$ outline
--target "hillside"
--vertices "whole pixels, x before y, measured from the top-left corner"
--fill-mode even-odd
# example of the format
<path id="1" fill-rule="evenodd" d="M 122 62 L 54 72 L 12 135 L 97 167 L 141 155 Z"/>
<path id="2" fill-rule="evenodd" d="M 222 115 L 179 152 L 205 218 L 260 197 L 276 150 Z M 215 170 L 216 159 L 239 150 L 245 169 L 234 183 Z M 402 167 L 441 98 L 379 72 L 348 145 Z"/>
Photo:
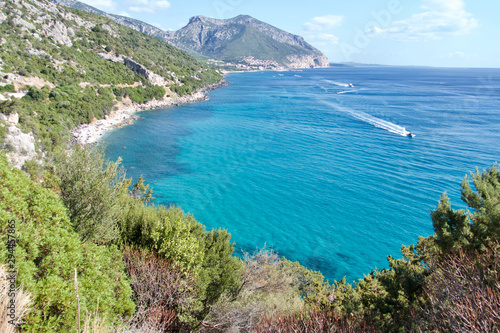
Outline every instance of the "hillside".
<path id="1" fill-rule="evenodd" d="M 2 146 L 12 151 L 23 149 L 30 152 L 18 161 L 19 166 L 37 155 L 33 147 L 38 151 L 38 156 L 50 151 L 69 138 L 69 131 L 80 124 L 111 116 L 116 111 L 124 107 L 158 100 L 157 107 L 179 97 L 192 94 L 201 88 L 219 82 L 223 77 L 212 69 L 207 68 L 187 53 L 174 47 L 163 41 L 119 24 L 108 18 L 57 5 L 47 0 L 0 0 L 0 100 L 12 99 L 17 102 L 13 110 L 5 111 L 0 108 Z"/>
<path id="2" fill-rule="evenodd" d="M 232 62 L 234 66 L 243 69 L 272 69 L 295 68 L 328 67 L 328 60 L 321 52 L 310 45 L 301 37 L 287 32 L 255 19 L 247 15 L 240 15 L 231 19 L 221 20 L 200 16 L 193 16 L 186 26 L 175 32 L 170 31 L 166 32 L 147 23 L 131 18 L 118 15 L 110 14 L 78 1 L 74 0 L 51 0 L 55 3 L 103 16 L 123 25 L 161 39 L 200 58 L 212 58 L 216 64 Z"/>
<path id="3" fill-rule="evenodd" d="M 240 62 L 251 64 L 260 61 L 272 67 L 282 66 L 291 68 L 328 67 L 328 59 L 319 51 L 306 42 L 302 37 L 294 35 L 255 19 L 247 15 L 241 15 L 231 19 L 220 20 L 199 16 L 192 17 L 187 25 L 170 36 L 168 41 L 177 47 L 218 60 Z"/>
<path id="4" fill-rule="evenodd" d="M 133 29 L 161 39 L 165 39 L 168 33 L 154 26 L 144 22 L 129 17 L 118 15 L 108 13 L 91 6 L 79 1 L 73 0 L 52 0 L 53 3 L 91 13 L 106 17 L 118 23 Z"/>

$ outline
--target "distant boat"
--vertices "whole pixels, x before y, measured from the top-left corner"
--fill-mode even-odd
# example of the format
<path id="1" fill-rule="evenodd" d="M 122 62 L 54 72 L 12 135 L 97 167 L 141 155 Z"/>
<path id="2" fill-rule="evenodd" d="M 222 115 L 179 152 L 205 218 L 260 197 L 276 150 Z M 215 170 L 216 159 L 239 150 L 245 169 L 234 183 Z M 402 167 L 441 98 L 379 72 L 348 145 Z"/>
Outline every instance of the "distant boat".
<path id="1" fill-rule="evenodd" d="M 349 83 L 349 87 L 353 87 L 355 86 L 351 83 Z"/>
<path id="2" fill-rule="evenodd" d="M 407 135 L 409 137 L 416 137 L 414 136 L 416 135 L 411 132 L 407 132 L 406 136 Z"/>

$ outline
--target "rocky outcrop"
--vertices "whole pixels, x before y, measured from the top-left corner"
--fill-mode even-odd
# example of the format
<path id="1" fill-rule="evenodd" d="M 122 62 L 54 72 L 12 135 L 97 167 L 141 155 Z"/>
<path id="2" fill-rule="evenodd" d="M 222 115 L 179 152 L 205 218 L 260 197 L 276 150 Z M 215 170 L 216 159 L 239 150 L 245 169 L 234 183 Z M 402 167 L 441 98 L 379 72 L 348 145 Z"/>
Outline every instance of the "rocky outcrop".
<path id="1" fill-rule="evenodd" d="M 117 55 L 112 52 L 106 53 L 102 52 L 98 55 L 107 60 L 124 64 L 126 66 L 131 70 L 147 79 L 152 85 L 166 86 L 175 82 L 173 81 L 168 81 L 163 77 L 149 70 L 141 64 L 129 58 L 127 58 L 123 55 Z M 175 74 L 171 72 L 171 76 L 175 79 Z"/>
<path id="2" fill-rule="evenodd" d="M 291 68 L 308 68 L 325 67 L 329 67 L 329 62 L 327 57 L 323 55 L 314 55 L 316 56 L 308 55 L 291 55 L 286 57 L 290 61 L 289 66 Z"/>
<path id="3" fill-rule="evenodd" d="M 26 161 L 38 158 L 35 146 L 35 139 L 32 133 L 27 134 L 22 132 L 16 125 L 17 125 L 19 119 L 17 113 L 13 113 L 7 117 L 0 113 L 0 120 L 4 120 L 5 124 L 0 124 L 0 126 L 7 126 L 7 133 L 3 139 L 3 148 L 8 151 L 7 156 L 8 160 L 17 168 L 21 169 Z"/>
<path id="4" fill-rule="evenodd" d="M 93 27 L 95 23 L 87 21 L 76 15 L 67 11 L 60 10 L 55 3 L 38 1 L 36 5 L 21 1 L 17 1 L 17 4 L 25 10 L 27 14 L 18 9 L 13 10 L 19 14 L 13 19 L 13 23 L 20 26 L 21 30 L 32 34 L 35 38 L 40 39 L 39 34 L 49 37 L 57 43 L 69 46 L 73 45 L 72 39 L 74 38 L 75 32 L 73 28 L 68 26 L 64 23 L 54 17 L 61 17 L 68 21 L 74 22 L 78 25 L 87 28 Z M 6 18 L 3 12 L 0 16 L 0 22 Z M 28 17 L 33 18 L 31 23 L 23 18 Z M 0 1 L 0 8 L 4 8 L 4 1 Z M 35 25 L 39 24 L 41 29 Z"/>

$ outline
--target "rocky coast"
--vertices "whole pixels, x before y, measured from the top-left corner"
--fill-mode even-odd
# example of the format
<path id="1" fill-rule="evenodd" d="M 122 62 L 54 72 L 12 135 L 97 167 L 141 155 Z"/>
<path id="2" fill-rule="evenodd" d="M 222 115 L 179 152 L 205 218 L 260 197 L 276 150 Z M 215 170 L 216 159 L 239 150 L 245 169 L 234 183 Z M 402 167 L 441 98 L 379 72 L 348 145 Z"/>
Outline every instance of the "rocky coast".
<path id="1" fill-rule="evenodd" d="M 129 106 L 122 106 L 110 113 L 105 119 L 95 120 L 88 124 L 82 124 L 72 130 L 71 133 L 72 141 L 84 144 L 92 144 L 98 141 L 106 131 L 133 123 L 134 120 L 137 119 L 136 112 L 175 106 L 203 101 L 208 99 L 206 93 L 227 85 L 227 80 L 221 80 L 220 82 L 200 89 L 192 95 L 174 98 L 167 97 L 161 100 L 153 100 L 146 103 L 140 104 L 135 103 Z"/>

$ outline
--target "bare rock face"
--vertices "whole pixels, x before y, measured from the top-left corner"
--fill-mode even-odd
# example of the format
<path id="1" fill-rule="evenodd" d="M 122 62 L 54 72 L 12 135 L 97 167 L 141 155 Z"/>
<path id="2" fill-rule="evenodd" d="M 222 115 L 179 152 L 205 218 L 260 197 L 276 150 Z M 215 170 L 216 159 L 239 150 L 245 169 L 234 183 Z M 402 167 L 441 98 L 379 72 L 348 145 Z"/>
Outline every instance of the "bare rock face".
<path id="1" fill-rule="evenodd" d="M 52 37 L 55 42 L 62 44 L 66 46 L 71 47 L 73 44 L 70 37 L 74 35 L 74 31 L 72 29 L 68 29 L 65 24 L 59 21 L 52 21 L 47 24 L 42 24 L 42 28 L 46 35 Z"/>
<path id="2" fill-rule="evenodd" d="M 6 121 L 14 125 L 17 125 L 19 122 L 19 117 L 18 113 L 12 113 L 8 115 Z"/>
<path id="3" fill-rule="evenodd" d="M 116 55 L 112 52 L 106 53 L 102 52 L 98 55 L 102 57 L 102 58 L 113 62 L 122 63 L 134 72 L 144 77 L 153 85 L 157 85 L 164 86 L 169 84 L 166 79 L 161 76 L 151 71 L 146 68 L 141 64 L 129 58 L 127 58 L 123 55 Z"/>
<path id="4" fill-rule="evenodd" d="M 29 160 L 33 159 L 37 157 L 35 146 L 35 140 L 32 133 L 27 134 L 22 132 L 20 129 L 15 126 L 8 127 L 8 132 L 5 138 L 4 144 L 10 152 L 7 155 L 8 160 L 17 168 L 21 169 L 25 162 Z"/>
<path id="5" fill-rule="evenodd" d="M 325 55 L 297 55 L 295 56 L 289 56 L 287 57 L 290 62 L 289 67 L 292 68 L 308 68 L 325 67 L 329 67 L 329 62 Z"/>

